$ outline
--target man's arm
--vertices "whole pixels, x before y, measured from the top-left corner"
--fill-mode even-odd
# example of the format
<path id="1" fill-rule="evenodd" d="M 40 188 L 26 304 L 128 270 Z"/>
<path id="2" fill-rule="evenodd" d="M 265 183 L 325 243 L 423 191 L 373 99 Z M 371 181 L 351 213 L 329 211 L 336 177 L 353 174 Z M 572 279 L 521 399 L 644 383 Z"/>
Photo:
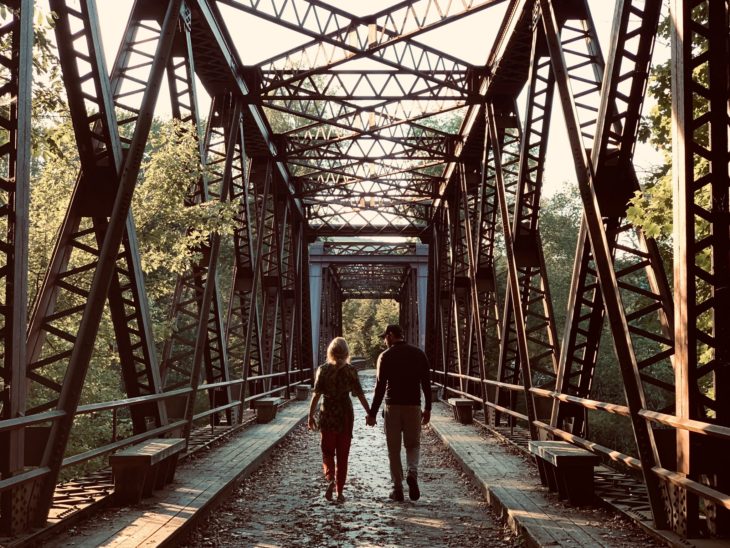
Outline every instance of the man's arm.
<path id="1" fill-rule="evenodd" d="M 375 418 L 378 410 L 383 400 L 386 388 L 387 380 L 385 376 L 388 370 L 383 368 L 383 352 L 378 356 L 376 372 L 376 382 L 373 399 L 371 406 L 369 415 L 371 418 Z"/>
<path id="2" fill-rule="evenodd" d="M 427 357 L 424 352 L 423 357 L 421 375 L 421 385 L 424 395 L 424 403 L 425 401 L 424 410 L 422 416 L 422 424 L 428 424 L 430 421 L 430 417 L 432 406 L 432 395 L 430 383 L 430 365 Z"/>

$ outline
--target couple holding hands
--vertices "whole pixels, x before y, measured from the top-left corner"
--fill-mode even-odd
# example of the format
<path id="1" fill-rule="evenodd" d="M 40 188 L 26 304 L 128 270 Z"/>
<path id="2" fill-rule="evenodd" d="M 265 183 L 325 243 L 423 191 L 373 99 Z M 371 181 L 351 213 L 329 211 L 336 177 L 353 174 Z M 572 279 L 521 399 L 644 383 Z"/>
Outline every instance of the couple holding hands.
<path id="1" fill-rule="evenodd" d="M 405 446 L 407 469 L 406 481 L 410 500 L 419 500 L 418 471 L 421 425 L 430 422 L 431 396 L 428 359 L 423 351 L 405 341 L 400 326 L 389 324 L 381 336 L 388 348 L 378 356 L 376 384 L 372 404 L 369 405 L 361 387 L 357 371 L 350 363 L 348 344 L 341 336 L 333 339 L 327 348 L 327 361 L 317 369 L 307 424 L 310 430 L 320 429 L 324 475 L 328 483 L 324 498 L 345 502 L 343 495 L 354 423 L 354 412 L 350 394 L 358 398 L 366 413 L 366 425 L 375 426 L 377 413 L 384 398 L 384 427 L 393 488 L 388 498 L 395 501 L 404 501 L 401 445 Z M 425 408 L 421 411 L 420 392 L 424 392 Z M 314 420 L 320 398 L 319 421 Z"/>

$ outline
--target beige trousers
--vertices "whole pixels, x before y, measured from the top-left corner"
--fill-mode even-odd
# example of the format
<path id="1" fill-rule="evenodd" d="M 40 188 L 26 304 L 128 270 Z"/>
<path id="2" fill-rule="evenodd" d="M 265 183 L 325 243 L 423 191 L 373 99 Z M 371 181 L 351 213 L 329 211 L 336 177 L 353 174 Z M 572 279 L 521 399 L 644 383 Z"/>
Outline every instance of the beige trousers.
<path id="1" fill-rule="evenodd" d="M 420 405 L 386 405 L 384 412 L 384 426 L 390 466 L 391 478 L 395 489 L 402 489 L 403 473 L 401 458 L 401 444 L 406 448 L 407 474 L 417 476 L 420 453 L 421 411 Z"/>

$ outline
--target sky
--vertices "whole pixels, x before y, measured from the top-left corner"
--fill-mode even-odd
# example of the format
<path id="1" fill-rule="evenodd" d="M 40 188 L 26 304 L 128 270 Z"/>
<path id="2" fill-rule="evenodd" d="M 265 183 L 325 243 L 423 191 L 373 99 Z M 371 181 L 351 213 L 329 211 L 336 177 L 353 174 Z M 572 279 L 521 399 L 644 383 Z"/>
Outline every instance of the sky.
<path id="1" fill-rule="evenodd" d="M 270 57 L 284 49 L 297 46 L 307 39 L 301 35 L 245 14 L 226 6 L 220 6 L 222 13 L 226 19 L 233 39 L 245 64 L 254 64 Z M 481 49 L 475 37 L 498 28 L 506 3 L 463 19 L 455 26 L 449 25 L 417 37 L 419 41 L 446 51 L 471 63 L 484 65 L 490 45 L 486 41 Z M 564 161 L 571 155 L 559 104 L 555 104 L 545 172 L 545 194 L 550 195 L 570 184 L 575 187 L 575 175 L 572 162 Z M 108 64 L 111 67 L 133 0 L 97 0 L 103 42 Z M 603 0 L 588 0 L 605 56 L 613 15 L 614 2 Z M 365 16 L 367 11 L 372 13 L 392 4 L 393 0 L 330 0 L 326 3 Z M 661 156 L 648 145 L 638 144 L 634 163 L 639 174 L 661 162 Z M 670 55 L 665 44 L 656 44 L 654 60 L 662 61 Z M 201 102 L 208 103 L 208 98 L 201 92 Z M 200 112 L 207 112 L 208 104 L 203 104 Z M 651 104 L 645 104 L 644 109 L 650 108 Z"/>

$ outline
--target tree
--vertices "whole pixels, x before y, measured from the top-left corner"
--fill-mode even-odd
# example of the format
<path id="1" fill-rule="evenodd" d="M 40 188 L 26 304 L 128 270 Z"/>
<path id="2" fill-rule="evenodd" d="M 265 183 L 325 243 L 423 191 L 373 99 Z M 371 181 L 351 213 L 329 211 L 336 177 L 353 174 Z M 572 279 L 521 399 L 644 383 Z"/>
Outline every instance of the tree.
<path id="1" fill-rule="evenodd" d="M 662 153 L 664 162 L 651 173 L 643 182 L 642 191 L 636 193 L 627 212 L 630 221 L 643 229 L 646 235 L 655 238 L 659 244 L 666 264 L 671 267 L 673 223 L 672 184 L 672 120 L 671 59 L 654 66 L 652 70 L 648 92 L 656 103 L 642 122 L 639 134 L 640 140 L 649 143 Z M 671 18 L 666 16 L 659 26 L 659 39 L 669 42 Z M 709 85 L 709 76 L 706 63 L 696 69 L 695 78 L 703 85 Z M 697 176 L 708 172 L 708 164 L 705 158 L 697 158 L 696 166 Z M 705 143 L 709 138 L 706 126 L 697 129 L 692 137 Z M 696 100 L 694 108 L 700 113 L 707 110 L 707 101 Z M 704 188 L 705 195 L 700 198 L 709 202 L 709 195 Z M 705 10 L 707 6 L 700 4 L 696 9 Z M 671 273 L 672 269 L 668 267 L 667 272 Z"/>
<path id="2" fill-rule="evenodd" d="M 343 324 L 343 335 L 349 343 L 351 356 L 363 356 L 375 364 L 378 354 L 385 349 L 379 336 L 386 325 L 398 323 L 399 311 L 398 304 L 392 300 L 366 300 L 352 299 L 344 302 L 342 318 Z"/>
<path id="3" fill-rule="evenodd" d="M 174 120 L 162 121 L 156 120 L 148 144 L 132 206 L 136 222 L 141 264 L 144 272 L 153 332 L 159 345 L 170 333 L 168 322 L 169 310 L 177 276 L 191 267 L 201 256 L 201 246 L 212 233 L 232 234 L 235 206 L 216 201 L 184 207 L 184 200 L 191 188 L 204 173 L 199 158 L 195 132 Z M 70 122 L 66 120 L 59 123 L 41 125 L 34 159 L 34 176 L 31 184 L 29 242 L 29 298 L 31 303 L 39 290 L 80 169 L 74 133 Z M 107 310 L 102 320 L 82 394 L 82 404 L 125 398 L 111 319 Z M 75 454 L 109 442 L 112 435 L 112 418 L 110 412 L 102 415 L 83 415 L 76 420 L 68 449 L 69 454 Z M 29 399 L 29 408 L 49 400 L 49 393 L 37 383 L 33 383 Z M 128 412 L 122 411 L 119 416 L 117 435 L 123 436 L 131 430 Z M 60 382 L 66 371 L 47 372 Z M 83 305 L 83 298 L 79 296 L 74 304 Z M 72 255 L 69 269 L 77 266 Z"/>
<path id="4" fill-rule="evenodd" d="M 577 238 L 583 210 L 581 201 L 577 194 L 569 190 L 563 190 L 547 198 L 543 199 L 540 210 L 540 231 L 542 239 L 543 250 L 549 281 L 557 328 L 560 336 L 563 335 L 566 313 L 566 305 L 570 288 L 574 257 L 577 243 Z"/>

